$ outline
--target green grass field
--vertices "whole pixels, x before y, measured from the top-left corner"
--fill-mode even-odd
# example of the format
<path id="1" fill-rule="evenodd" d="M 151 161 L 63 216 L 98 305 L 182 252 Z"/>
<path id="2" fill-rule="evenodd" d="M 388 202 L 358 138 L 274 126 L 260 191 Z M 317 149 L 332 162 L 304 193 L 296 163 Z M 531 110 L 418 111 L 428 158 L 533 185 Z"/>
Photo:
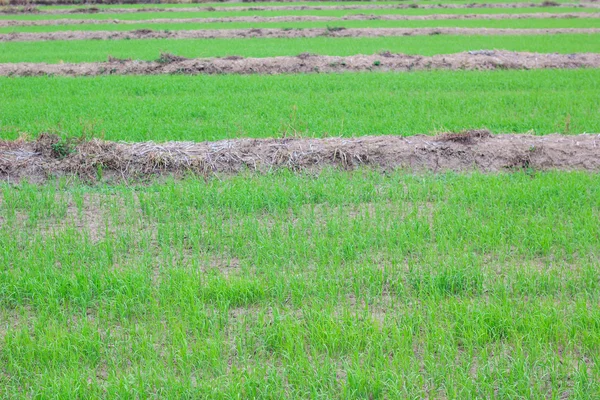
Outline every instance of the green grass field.
<path id="1" fill-rule="evenodd" d="M 491 49 L 547 53 L 554 52 L 569 54 L 570 53 L 600 52 L 600 34 L 561 34 L 554 35 L 494 36 L 452 36 L 438 35 L 434 36 L 334 38 L 319 37 L 311 38 L 256 38 L 234 39 L 169 39 L 101 40 L 33 42 L 0 42 L 0 63 L 31 62 L 45 62 L 49 63 L 106 61 L 108 56 L 146 60 L 156 60 L 162 51 L 191 58 L 236 55 L 250 57 L 294 56 L 304 52 L 327 55 L 344 56 L 359 54 L 373 54 L 389 51 L 396 53 L 427 55 L 448 54 L 472 50 Z"/>
<path id="2" fill-rule="evenodd" d="M 600 103 L 600 70 L 539 70 L 535 71 L 493 71 L 489 72 L 441 71 L 405 73 L 361 73 L 263 76 L 122 76 L 87 78 L 40 77 L 36 78 L 1 78 L 0 86 L 4 101 L 0 103 L 0 137 L 15 138 L 24 133 L 34 135 L 46 131 L 57 131 L 68 136 L 78 136 L 85 132 L 112 140 L 143 141 L 187 140 L 198 141 L 240 137 L 277 137 L 286 132 L 296 132 L 302 136 L 394 134 L 407 135 L 439 131 L 486 127 L 495 132 L 526 132 L 531 130 L 538 134 L 600 132 L 600 120 L 596 119 Z"/>
<path id="3" fill-rule="evenodd" d="M 0 207 L 0 345 L 0 392 L 3 398 L 129 397 L 244 398 L 595 398 L 600 396 L 600 322 L 598 270 L 600 176 L 581 173 L 556 173 L 481 175 L 358 172 L 326 172 L 318 176 L 287 173 L 133 186 L 88 187 L 80 184 L 3 185 Z"/>
<path id="4" fill-rule="evenodd" d="M 563 13 L 593 13 L 598 10 L 591 8 L 563 7 L 536 7 L 534 8 L 501 8 L 479 9 L 475 8 L 453 9 L 375 9 L 366 11 L 361 9 L 347 10 L 299 10 L 233 11 L 224 10 L 220 11 L 166 12 L 145 12 L 119 13 L 112 14 L 108 13 L 95 13 L 87 14 L 83 13 L 67 14 L 10 14 L 0 15 L 0 20 L 43 20 L 66 19 L 123 20 L 138 20 L 162 18 L 217 18 L 251 16 L 265 17 L 282 16 L 318 16 L 341 17 L 349 15 L 365 14 L 372 15 L 421 15 L 444 14 L 479 14 L 483 15 L 496 14 L 548 13 L 558 14 Z"/>
<path id="5" fill-rule="evenodd" d="M 269 28 L 287 28 L 292 29 L 338 27 L 355 28 L 392 28 L 396 27 L 411 28 L 421 28 L 444 27 L 529 29 L 538 28 L 600 28 L 600 19 L 584 18 L 576 19 L 524 19 L 488 20 L 482 19 L 425 21 L 397 21 L 375 20 L 353 21 L 312 21 L 290 22 L 269 22 L 253 23 L 249 22 L 215 23 L 163 23 L 143 22 L 132 24 L 94 24 L 31 26 L 22 26 L 0 27 L 0 33 L 27 32 L 83 31 L 125 31 L 141 29 L 166 30 L 236 29 Z"/>
<path id="6" fill-rule="evenodd" d="M 277 171 L 176 179 L 143 177 L 138 181 L 125 181 L 125 174 L 95 185 L 71 175 L 41 183 L 16 182 L 2 168 L 7 149 L 12 157 L 28 155 L 2 142 L 0 154 L 0 399 L 136 398 L 227 399 L 600 399 L 600 173 L 521 170 L 496 174 L 326 169 L 320 172 Z M 432 134 L 485 127 L 495 133 L 565 134 L 600 133 L 600 69 L 380 72 L 338 74 L 54 77 L 0 77 L 0 139 L 34 138 L 45 132 L 82 139 L 97 138 L 116 141 L 205 141 L 218 139 Z M 51 41 L 47 42 L 0 42 L 0 63 L 103 61 L 111 57 L 156 60 L 161 51 L 190 57 L 295 55 L 305 52 L 334 55 L 372 54 L 384 51 L 429 55 L 486 49 L 567 53 L 600 51 L 600 35 L 563 34 L 542 36 L 431 36 L 360 38 Z M 600 18 L 485 20 L 488 13 L 596 11 L 590 8 L 545 7 L 520 9 L 228 11 L 183 13 L 134 12 L 130 14 L 0 15 L 5 20 L 72 18 L 107 19 L 106 24 L 0 28 L 0 33 L 84 30 L 381 27 L 600 28 Z M 480 13 L 481 19 L 437 21 L 311 21 L 292 23 L 147 23 L 143 19 L 243 15 L 347 15 L 372 14 Z M 341 3 L 232 3 L 98 6 L 109 8 L 217 6 L 336 5 Z M 111 18 L 141 20 L 131 25 L 110 24 Z"/>

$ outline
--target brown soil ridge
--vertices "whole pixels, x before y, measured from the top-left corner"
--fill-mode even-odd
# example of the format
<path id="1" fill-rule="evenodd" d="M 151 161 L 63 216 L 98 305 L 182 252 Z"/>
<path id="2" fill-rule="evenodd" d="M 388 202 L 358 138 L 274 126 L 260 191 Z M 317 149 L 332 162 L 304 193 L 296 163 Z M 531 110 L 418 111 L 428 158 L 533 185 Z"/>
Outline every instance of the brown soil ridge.
<path id="1" fill-rule="evenodd" d="M 193 30 L 169 31 L 156 31 L 149 29 L 126 31 L 70 31 L 31 33 L 20 33 L 0 34 L 0 42 L 19 41 L 91 40 L 159 39 L 205 39 L 228 38 L 305 38 L 325 36 L 330 37 L 381 37 L 404 36 L 441 35 L 541 35 L 564 34 L 600 34 L 600 28 L 558 28 L 536 29 L 507 29 L 485 28 L 347 28 L 327 29 L 317 28 L 295 29 L 256 29 Z"/>
<path id="2" fill-rule="evenodd" d="M 481 50 L 460 53 L 430 56 L 395 54 L 387 52 L 374 55 L 336 56 L 323 56 L 304 53 L 294 57 L 245 58 L 237 56 L 230 56 L 222 58 L 206 58 L 190 59 L 163 53 L 158 61 L 142 61 L 122 60 L 110 58 L 109 62 L 68 64 L 24 63 L 0 64 L 0 76 L 74 76 L 183 74 L 188 75 L 211 74 L 274 74 L 297 73 L 323 73 L 371 71 L 407 71 L 440 69 L 449 70 L 540 69 L 553 69 L 596 68 L 600 67 L 600 54 L 594 53 L 563 54 L 551 53 L 536 53 Z"/>
<path id="3" fill-rule="evenodd" d="M 218 7 L 206 6 L 171 8 L 167 7 L 161 8 L 156 7 L 134 8 L 109 8 L 87 7 L 72 9 L 47 9 L 41 10 L 35 7 L 6 7 L 0 10 L 0 14 L 10 15 L 19 14 L 58 15 L 62 14 L 105 13 L 116 14 L 125 13 L 148 12 L 231 12 L 258 11 L 282 11 L 319 10 L 368 10 L 393 9 L 501 9 L 554 7 L 559 8 L 600 8 L 600 4 L 590 3 L 555 3 L 551 2 L 537 3 L 480 3 L 458 4 L 365 4 L 322 6 L 302 6 L 297 5 L 275 6 Z"/>
<path id="4" fill-rule="evenodd" d="M 363 20 L 389 20 L 398 21 L 421 20 L 470 20 L 474 19 L 489 20 L 520 19 L 565 19 L 588 18 L 600 18 L 600 13 L 580 12 L 582 13 L 533 13 L 511 14 L 444 14 L 422 15 L 375 15 L 359 14 L 340 17 L 320 16 L 289 16 L 255 17 L 246 16 L 236 17 L 208 18 L 169 18 L 134 20 L 123 20 L 115 19 L 109 20 L 85 19 L 26 20 L 0 20 L 0 27 L 33 26 L 78 25 L 119 24 L 123 25 L 160 23 L 165 24 L 190 23 L 219 23 L 242 22 L 256 23 L 267 22 L 300 22 L 321 21 L 325 22 Z"/>
<path id="5" fill-rule="evenodd" d="M 132 4 L 131 0 L 87 0 L 83 2 L 71 0 L 30 0 L 26 2 L 19 0 L 8 0 L 3 3 L 8 7 L 27 7 L 46 6 L 50 5 L 55 6 L 59 5 L 76 6 L 89 5 L 89 6 L 110 4 L 115 5 L 128 4 Z M 177 3 L 182 4 L 186 3 L 190 5 L 199 4 L 196 6 L 204 5 L 215 2 L 212 0 L 186 1 L 181 2 L 157 0 L 136 0 L 133 3 L 142 5 L 145 4 L 173 4 Z M 248 3 L 259 4 L 280 3 L 294 4 L 305 0 L 255 0 L 245 2 Z M 574 4 L 587 4 L 597 2 L 597 0 L 581 0 Z M 222 0 L 221 3 L 239 3 L 241 0 Z M 548 6 L 552 6 L 559 3 L 551 0 L 543 2 Z M 364 0 L 364 3 L 378 4 L 379 0 Z M 344 3 L 345 0 L 335 0 L 340 3 Z M 317 3 L 326 0 L 316 0 Z M 399 0 L 400 3 L 406 0 Z"/>
<path id="6" fill-rule="evenodd" d="M 42 182 L 52 177 L 77 176 L 86 180 L 135 179 L 164 175 L 177 176 L 192 174 L 204 176 L 217 173 L 239 173 L 247 170 L 264 172 L 280 168 L 295 170 L 317 170 L 331 166 L 349 169 L 365 166 L 386 170 L 403 169 L 414 171 L 475 171 L 492 172 L 522 170 L 571 170 L 600 171 L 600 135 L 596 134 L 569 136 L 556 134 L 541 136 L 522 134 L 508 134 L 492 135 L 488 130 L 473 130 L 436 136 L 370 136 L 355 138 L 333 138 L 319 139 L 297 138 L 271 139 L 240 139 L 198 143 L 187 142 L 151 143 L 119 143 L 94 140 L 79 143 L 66 152 L 57 152 L 59 139 L 52 135 L 41 135 L 36 142 L 16 141 L 0 141 L 0 180 L 15 182 L 25 178 L 31 182 Z"/>

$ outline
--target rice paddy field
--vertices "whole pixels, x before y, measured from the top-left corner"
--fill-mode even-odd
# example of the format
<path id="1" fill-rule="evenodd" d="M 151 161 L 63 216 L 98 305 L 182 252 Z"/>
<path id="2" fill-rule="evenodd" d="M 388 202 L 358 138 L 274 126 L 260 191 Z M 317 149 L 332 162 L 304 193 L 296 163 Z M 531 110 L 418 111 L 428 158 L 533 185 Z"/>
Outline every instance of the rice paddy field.
<path id="1" fill-rule="evenodd" d="M 418 1 L 319 1 L 122 4 L 56 2 L 0 5 L 0 398 L 415 399 L 600 399 L 600 4 L 590 1 L 422 0 Z"/>

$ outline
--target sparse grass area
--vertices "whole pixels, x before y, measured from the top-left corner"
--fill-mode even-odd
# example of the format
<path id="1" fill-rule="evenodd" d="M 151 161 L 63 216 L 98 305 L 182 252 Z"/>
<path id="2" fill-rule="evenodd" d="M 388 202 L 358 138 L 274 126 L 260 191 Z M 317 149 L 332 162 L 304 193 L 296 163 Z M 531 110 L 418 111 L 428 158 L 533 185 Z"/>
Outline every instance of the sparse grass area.
<path id="1" fill-rule="evenodd" d="M 452 174 L 422 175 L 360 171 L 354 173 L 329 171 L 317 176 L 285 173 L 134 186 L 90 187 L 74 184 L 0 186 L 0 396 L 55 398 L 126 397 L 269 398 L 596 398 L 600 396 L 600 286 L 598 278 L 600 175 L 577 173 Z"/>
<path id="2" fill-rule="evenodd" d="M 600 70 L 536 70 L 532 71 L 441 71 L 402 73 L 361 73 L 266 76 L 113 76 L 90 78 L 39 77 L 35 78 L 1 78 L 0 83 L 3 100 L 0 104 L 0 137 L 15 139 L 24 132 L 33 135 L 49 130 L 77 136 L 85 132 L 112 140 L 141 141 L 191 140 L 198 141 L 240 137 L 277 137 L 288 131 L 304 136 L 394 134 L 407 135 L 449 130 L 486 127 L 496 133 L 533 131 L 538 134 L 600 132 L 600 122 L 597 117 L 600 101 Z"/>
<path id="3" fill-rule="evenodd" d="M 109 56 L 145 60 L 155 60 L 162 51 L 190 58 L 203 57 L 219 57 L 231 55 L 250 57 L 294 56 L 304 52 L 326 55 L 345 56 L 360 54 L 373 54 L 389 51 L 396 53 L 427 55 L 458 53 L 471 50 L 490 49 L 547 53 L 557 52 L 567 54 L 571 53 L 600 52 L 600 34 L 561 34 L 553 35 L 495 36 L 491 35 L 475 36 L 449 36 L 445 35 L 419 36 L 336 38 L 319 37 L 309 38 L 263 38 L 223 39 L 147 39 L 125 40 L 102 40 L 31 42 L 0 42 L 0 62 L 44 62 L 49 63 L 106 61 Z"/>
<path id="4" fill-rule="evenodd" d="M 0 27 L 0 33 L 25 32 L 85 31 L 125 31 L 141 29 L 164 30 L 234 29 L 269 28 L 288 28 L 292 29 L 313 28 L 325 28 L 329 26 L 352 28 L 421 28 L 444 27 L 485 28 L 516 28 L 520 29 L 543 28 L 600 28 L 600 19 L 584 18 L 574 19 L 517 19 L 493 20 L 479 19 L 457 20 L 390 21 L 382 20 L 347 21 L 313 21 L 291 22 L 257 22 L 247 23 L 243 22 L 223 23 L 156 23 L 142 22 L 134 24 L 94 24 L 26 26 Z"/>
<path id="5" fill-rule="evenodd" d="M 299 15 L 341 17 L 349 15 L 365 14 L 372 15 L 421 15 L 444 14 L 478 14 L 482 15 L 497 14 L 549 13 L 595 13 L 598 9 L 590 8 L 566 7 L 536 7 L 532 8 L 486 8 L 426 9 L 375 9 L 366 11 L 361 9 L 339 10 L 332 9 L 314 10 L 282 10 L 250 11 L 232 11 L 228 10 L 210 11 L 168 12 L 170 13 L 146 11 L 127 13 L 103 13 L 45 14 L 16 14 L 0 15 L 0 20 L 43 20 L 66 19 L 123 20 L 139 20 L 161 18 L 217 18 L 247 16 L 269 17 L 276 16 L 294 16 Z"/>

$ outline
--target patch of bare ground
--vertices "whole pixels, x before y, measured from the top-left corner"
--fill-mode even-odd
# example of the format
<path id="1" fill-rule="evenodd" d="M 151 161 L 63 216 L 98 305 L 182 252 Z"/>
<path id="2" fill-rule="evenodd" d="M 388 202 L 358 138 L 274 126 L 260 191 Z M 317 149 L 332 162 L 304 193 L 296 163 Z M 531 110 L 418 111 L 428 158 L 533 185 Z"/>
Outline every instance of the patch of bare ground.
<path id="1" fill-rule="evenodd" d="M 506 29 L 484 28 L 355 28 L 329 29 L 325 28 L 289 29 L 255 29 L 192 30 L 164 31 L 148 29 L 144 29 L 128 31 L 70 31 L 48 32 L 31 32 L 0 34 L 0 41 L 43 41 L 66 40 L 118 40 L 141 39 L 205 39 L 228 38 L 303 38 L 324 36 L 331 37 L 379 37 L 402 36 L 445 35 L 540 35 L 563 34 L 595 34 L 600 33 L 600 28 L 557 28 L 535 29 Z"/>
<path id="2" fill-rule="evenodd" d="M 559 7 L 600 8 L 600 5 L 593 3 L 558 3 L 550 1 L 540 3 L 485 3 L 451 4 L 371 4 L 320 6 L 292 5 L 280 6 L 261 6 L 221 7 L 203 6 L 179 8 L 159 8 L 155 7 L 149 8 L 109 8 L 87 7 L 72 9 L 40 9 L 32 6 L 20 7 L 7 7 L 0 9 L 0 14 L 45 14 L 49 15 L 87 13 L 91 14 L 100 13 L 108 13 L 112 14 L 119 13 L 150 12 L 236 12 L 259 11 L 283 11 L 306 10 L 343 10 L 406 9 L 458 9 L 471 8 L 475 9 L 486 8 L 516 8 Z"/>
<path id="3" fill-rule="evenodd" d="M 142 179 L 164 175 L 179 176 L 190 174 L 205 176 L 217 173 L 233 174 L 249 170 L 261 172 L 282 168 L 313 171 L 332 166 L 348 169 L 365 166 L 388 170 L 400 168 L 416 171 L 462 171 L 477 170 L 487 172 L 519 170 L 523 169 L 546 170 L 550 169 L 600 171 L 600 135 L 589 134 L 569 136 L 555 134 L 543 136 L 512 134 L 493 135 L 485 130 L 474 130 L 437 136 L 375 136 L 355 138 L 298 139 L 241 139 L 199 143 L 184 142 L 152 143 L 118 143 L 95 140 L 80 143 L 67 156 L 58 156 L 50 150 L 58 138 L 44 134 L 35 142 L 0 141 L 0 179 L 12 182 L 26 179 L 32 182 L 44 182 L 50 177 L 75 175 L 91 182 L 98 180 Z M 98 170 L 103 171 L 100 177 Z"/>
<path id="4" fill-rule="evenodd" d="M 291 22 L 314 21 L 337 21 L 360 20 L 455 20 L 478 19 L 492 20 L 513 19 L 563 19 L 586 18 L 600 18 L 600 13 L 580 12 L 582 13 L 531 13 L 509 14 L 443 14 L 421 15 L 376 15 L 358 14 L 341 17 L 319 16 L 291 16 L 253 17 L 249 16 L 210 18 L 183 18 L 179 19 L 167 18 L 138 20 L 74 19 L 34 20 L 0 20 L 0 27 L 25 26 L 83 25 L 102 24 L 142 24 L 160 23 L 165 24 L 188 23 L 217 23 L 240 22 Z"/>
<path id="5" fill-rule="evenodd" d="M 111 58 L 106 62 L 68 64 L 26 63 L 14 63 L 0 64 L 0 76 L 88 76 L 111 75 L 147 75 L 178 74 L 182 75 L 219 74 L 267 74 L 359 72 L 372 71 L 395 71 L 402 72 L 420 70 L 440 70 L 553 69 L 596 68 L 600 67 L 600 54 L 590 53 L 567 54 L 514 52 L 504 51 L 479 50 L 460 53 L 428 56 L 397 54 L 386 52 L 374 55 L 334 56 L 323 56 L 304 53 L 294 57 L 290 56 L 259 58 L 246 58 L 235 56 L 220 58 L 206 58 L 190 59 L 163 53 L 157 61 L 116 60 Z"/>
<path id="6" fill-rule="evenodd" d="M 11 222 L 0 219 L 0 227 L 7 223 L 6 228 L 21 231 L 34 230 L 43 237 L 50 237 L 61 234 L 68 230 L 73 230 L 94 245 L 109 238 L 114 238 L 118 227 L 124 224 L 125 215 L 116 214 L 112 217 L 105 212 L 110 203 L 121 200 L 110 195 L 93 196 L 86 193 L 78 206 L 71 195 L 67 200 L 66 212 L 61 217 L 51 216 L 37 217 L 32 221 L 31 215 L 22 210 L 14 210 L 14 217 Z M 134 221 L 128 220 L 126 225 L 130 226 L 133 222 L 141 230 L 156 237 L 156 228 L 143 219 Z M 124 209 L 125 204 L 118 204 L 119 209 Z"/>

